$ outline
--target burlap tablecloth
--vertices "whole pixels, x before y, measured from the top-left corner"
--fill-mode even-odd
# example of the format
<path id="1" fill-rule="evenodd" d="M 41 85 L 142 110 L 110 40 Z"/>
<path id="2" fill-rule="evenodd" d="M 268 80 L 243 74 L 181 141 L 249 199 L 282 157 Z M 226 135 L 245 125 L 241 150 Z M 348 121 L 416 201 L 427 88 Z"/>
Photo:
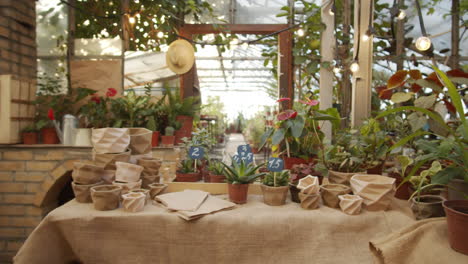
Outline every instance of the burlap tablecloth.
<path id="1" fill-rule="evenodd" d="M 158 206 L 148 204 L 143 212 L 135 213 L 124 212 L 121 208 L 113 211 L 95 211 L 91 204 L 79 204 L 74 200 L 53 211 L 44 219 L 27 240 L 14 259 L 17 264 L 26 263 L 69 263 L 74 259 L 88 264 L 103 263 L 288 263 L 333 263 L 373 263 L 372 256 L 368 244 L 371 239 L 387 235 L 415 222 L 406 202 L 393 200 L 390 211 L 370 212 L 364 210 L 360 215 L 353 216 L 347 215 L 337 209 L 322 206 L 316 210 L 302 210 L 299 204 L 289 202 L 284 206 L 271 207 L 262 202 L 262 197 L 250 195 L 247 204 L 239 206 L 232 210 L 223 211 L 188 222 Z"/>

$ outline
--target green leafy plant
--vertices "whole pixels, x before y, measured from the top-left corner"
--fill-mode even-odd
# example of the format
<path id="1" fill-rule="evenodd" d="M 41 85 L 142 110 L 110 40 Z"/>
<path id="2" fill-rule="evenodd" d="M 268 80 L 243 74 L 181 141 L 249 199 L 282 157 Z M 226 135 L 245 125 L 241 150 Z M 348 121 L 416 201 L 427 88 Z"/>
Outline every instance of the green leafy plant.
<path id="1" fill-rule="evenodd" d="M 280 172 L 271 172 L 265 175 L 262 182 L 265 185 L 275 187 L 283 186 L 287 186 L 289 184 L 290 172 L 289 170 L 284 170 Z"/>
<path id="2" fill-rule="evenodd" d="M 225 170 L 225 174 L 227 182 L 231 184 L 248 184 L 254 182 L 257 178 L 266 174 L 267 173 L 257 173 L 258 169 L 263 166 L 263 164 L 255 166 L 251 163 L 248 164 L 241 160 L 239 163 L 233 160 L 230 166 L 224 163 L 223 164 Z"/>
<path id="3" fill-rule="evenodd" d="M 222 162 L 218 160 L 211 160 L 209 163 L 208 169 L 212 174 L 217 175 L 224 175 L 225 168 Z"/>
<path id="4" fill-rule="evenodd" d="M 182 161 L 178 170 L 178 172 L 183 173 L 197 173 L 199 169 L 195 169 L 195 162 L 197 162 L 197 167 L 201 166 L 200 165 L 200 162 L 197 160 L 195 160 L 188 158 Z"/>
<path id="5" fill-rule="evenodd" d="M 145 127 L 147 122 L 146 118 L 150 115 L 152 111 L 149 106 L 151 97 L 146 94 L 144 95 L 136 95 L 135 90 L 129 90 L 126 95 L 111 101 L 111 110 L 115 117 L 114 127 Z"/>
<path id="6" fill-rule="evenodd" d="M 175 129 L 173 127 L 169 126 L 168 125 L 165 129 L 165 136 L 174 136 L 174 133 Z"/>

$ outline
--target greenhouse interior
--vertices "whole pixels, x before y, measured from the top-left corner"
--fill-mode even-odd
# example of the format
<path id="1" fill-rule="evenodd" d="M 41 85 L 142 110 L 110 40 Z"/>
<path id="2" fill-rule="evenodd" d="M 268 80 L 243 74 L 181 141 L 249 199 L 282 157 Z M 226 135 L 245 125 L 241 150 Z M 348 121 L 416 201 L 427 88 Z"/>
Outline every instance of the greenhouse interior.
<path id="1" fill-rule="evenodd" d="M 468 263 L 468 16 L 467 0 L 12 0 L 0 1 L 0 263 L 30 264 L 97 263 L 348 263 L 413 264 Z"/>

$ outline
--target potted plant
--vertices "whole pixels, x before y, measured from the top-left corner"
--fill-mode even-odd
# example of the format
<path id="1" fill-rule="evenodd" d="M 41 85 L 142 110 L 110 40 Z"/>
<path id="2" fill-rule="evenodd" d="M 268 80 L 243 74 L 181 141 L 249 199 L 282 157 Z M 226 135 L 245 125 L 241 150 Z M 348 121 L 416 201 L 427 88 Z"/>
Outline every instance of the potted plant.
<path id="1" fill-rule="evenodd" d="M 265 173 L 257 173 L 257 171 L 263 164 L 255 166 L 251 163 L 248 164 L 241 160 L 239 163 L 233 160 L 230 166 L 223 163 L 225 170 L 225 174 L 228 185 L 228 189 L 229 199 L 233 202 L 239 204 L 243 204 L 247 202 L 247 196 L 249 184 L 255 181 L 259 177 L 265 175 Z"/>
<path id="2" fill-rule="evenodd" d="M 146 128 L 152 131 L 152 144 L 151 142 L 152 147 L 155 147 L 159 145 L 159 141 L 160 133 L 158 130 L 156 122 L 154 116 L 150 116 L 148 119 L 148 122 Z"/>
<path id="3" fill-rule="evenodd" d="M 280 172 L 271 172 L 265 175 L 261 186 L 263 194 L 264 202 L 269 205 L 274 206 L 284 205 L 287 197 L 289 180 L 290 173 L 288 170 L 284 170 Z"/>
<path id="4" fill-rule="evenodd" d="M 36 122 L 24 128 L 21 133 L 22 139 L 23 144 L 31 145 L 33 144 L 37 144 L 38 142 L 39 131 L 37 128 Z"/>
<path id="5" fill-rule="evenodd" d="M 161 135 L 161 145 L 165 147 L 174 146 L 175 140 L 174 132 L 174 128 L 170 126 L 167 126 L 165 129 L 165 133 L 162 137 Z"/>
<path id="6" fill-rule="evenodd" d="M 211 160 L 209 163 L 209 168 L 208 166 L 209 174 L 209 182 L 218 183 L 222 183 L 226 181 L 226 177 L 224 174 L 224 166 L 222 162 L 217 160 Z"/>
<path id="7" fill-rule="evenodd" d="M 291 199 L 293 202 L 300 203 L 299 194 L 300 190 L 297 187 L 298 182 L 303 178 L 304 178 L 309 175 L 317 176 L 319 180 L 319 184 L 322 184 L 323 177 L 321 172 L 315 170 L 315 167 L 316 163 L 312 162 L 311 162 L 307 164 L 297 164 L 293 165 L 290 171 L 290 182 L 289 187 L 291 195 Z"/>
<path id="8" fill-rule="evenodd" d="M 196 167 L 195 162 L 197 162 L 198 161 L 188 158 L 181 162 L 179 169 L 176 172 L 176 181 L 179 182 L 196 182 L 200 180 L 201 180 L 199 171 Z"/>

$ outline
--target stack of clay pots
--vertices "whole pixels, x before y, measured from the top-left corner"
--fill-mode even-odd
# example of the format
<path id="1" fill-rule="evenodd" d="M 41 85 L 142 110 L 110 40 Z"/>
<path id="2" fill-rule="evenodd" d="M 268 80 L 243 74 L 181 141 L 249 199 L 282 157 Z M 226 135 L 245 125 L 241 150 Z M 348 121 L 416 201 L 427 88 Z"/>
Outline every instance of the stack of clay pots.
<path id="1" fill-rule="evenodd" d="M 117 168 L 115 176 L 115 181 L 111 184 L 122 187 L 122 194 L 126 194 L 132 190 L 141 188 L 142 180 L 140 179 L 142 170 L 143 172 L 143 167 L 134 164 L 123 162 L 116 162 L 116 166 Z"/>
<path id="2" fill-rule="evenodd" d="M 301 202 L 301 207 L 304 209 L 315 209 L 319 207 L 320 197 L 320 188 L 319 181 L 318 177 L 309 175 L 308 177 L 302 178 L 299 182 L 297 186 L 298 189 L 300 189 L 299 198 Z"/>
<path id="3" fill-rule="evenodd" d="M 79 162 L 74 162 L 74 168 L 72 174 L 73 181 L 72 184 L 73 191 L 75 195 L 76 201 L 82 203 L 91 203 L 90 189 L 95 186 L 101 185 L 104 183 L 101 178 L 101 175 L 103 171 L 103 167 L 98 166 L 91 164 Z"/>
<path id="4" fill-rule="evenodd" d="M 143 167 L 144 168 L 142 172 L 141 179 L 142 177 L 142 187 L 145 188 L 149 188 L 149 185 L 153 183 L 159 183 L 160 181 L 159 171 L 162 163 L 162 160 L 157 158 L 147 157 L 142 157 L 138 159 L 137 160 L 137 164 Z"/>

